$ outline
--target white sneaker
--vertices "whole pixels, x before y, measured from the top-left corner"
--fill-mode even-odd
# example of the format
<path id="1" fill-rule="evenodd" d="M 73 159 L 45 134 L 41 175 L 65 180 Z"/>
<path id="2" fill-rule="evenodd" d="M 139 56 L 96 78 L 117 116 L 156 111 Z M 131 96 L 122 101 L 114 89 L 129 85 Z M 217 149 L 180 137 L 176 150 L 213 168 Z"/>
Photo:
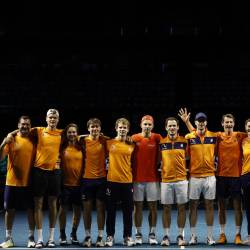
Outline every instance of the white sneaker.
<path id="1" fill-rule="evenodd" d="M 157 239 L 156 238 L 155 233 L 150 233 L 149 236 L 148 241 L 150 245 L 157 245 L 158 243 Z"/>
<path id="2" fill-rule="evenodd" d="M 196 236 L 192 234 L 189 242 L 189 245 L 196 245 L 197 243 L 197 236 Z"/>
<path id="3" fill-rule="evenodd" d="M 177 241 L 177 245 L 180 246 L 186 246 L 187 244 L 187 242 L 185 241 L 183 236 L 182 235 L 178 235 L 176 241 Z"/>
<path id="4" fill-rule="evenodd" d="M 113 236 L 107 236 L 105 244 L 106 247 L 112 247 L 114 243 L 114 239 Z"/>
<path id="5" fill-rule="evenodd" d="M 247 239 L 242 242 L 243 245 L 250 245 L 250 236 L 248 236 Z"/>
<path id="6" fill-rule="evenodd" d="M 91 237 L 90 236 L 86 236 L 83 242 L 83 247 L 91 247 L 92 243 Z"/>
<path id="7" fill-rule="evenodd" d="M 35 248 L 36 242 L 35 244 L 34 236 L 30 236 L 28 239 L 27 248 Z"/>
<path id="8" fill-rule="evenodd" d="M 105 244 L 102 237 L 100 236 L 98 236 L 96 242 L 95 246 L 98 247 L 104 247 L 105 245 Z"/>
<path id="9" fill-rule="evenodd" d="M 168 236 L 169 235 L 165 235 L 163 238 L 163 240 L 161 242 L 161 246 L 170 246 L 170 240 Z"/>
<path id="10" fill-rule="evenodd" d="M 12 238 L 11 237 L 7 237 L 5 241 L 0 244 L 0 247 L 3 248 L 9 248 L 14 247 L 14 243 Z"/>
<path id="11" fill-rule="evenodd" d="M 142 234 L 140 233 L 136 233 L 135 238 L 135 244 L 138 245 L 142 245 Z"/>
<path id="12" fill-rule="evenodd" d="M 125 237 L 124 240 L 123 245 L 126 246 L 131 247 L 135 245 L 135 243 L 133 239 L 131 238 L 133 237 Z"/>
<path id="13" fill-rule="evenodd" d="M 214 246 L 216 244 L 215 240 L 211 237 L 207 237 L 207 245 L 212 246 Z"/>

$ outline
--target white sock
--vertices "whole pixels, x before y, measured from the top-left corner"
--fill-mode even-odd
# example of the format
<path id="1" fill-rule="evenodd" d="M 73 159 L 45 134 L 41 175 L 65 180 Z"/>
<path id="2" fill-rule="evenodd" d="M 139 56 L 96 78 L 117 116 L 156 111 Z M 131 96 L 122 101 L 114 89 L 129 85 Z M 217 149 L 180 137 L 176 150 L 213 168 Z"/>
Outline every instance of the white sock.
<path id="1" fill-rule="evenodd" d="M 213 228 L 213 226 L 207 226 L 207 234 L 208 238 L 212 238 Z"/>
<path id="2" fill-rule="evenodd" d="M 220 231 L 221 235 L 223 233 L 225 233 L 225 224 L 220 224 Z"/>
<path id="3" fill-rule="evenodd" d="M 192 235 L 196 236 L 196 227 L 192 227 L 190 228 L 191 234 Z"/>
<path id="4" fill-rule="evenodd" d="M 34 230 L 29 230 L 28 238 L 29 237 L 34 236 Z"/>
<path id="5" fill-rule="evenodd" d="M 164 237 L 165 235 L 169 236 L 170 230 L 170 228 L 164 228 Z"/>
<path id="6" fill-rule="evenodd" d="M 141 227 L 136 227 L 136 233 L 141 234 Z"/>
<path id="7" fill-rule="evenodd" d="M 12 230 L 6 230 L 6 238 L 9 237 L 11 238 L 12 236 Z"/>
<path id="8" fill-rule="evenodd" d="M 91 233 L 89 232 L 92 230 L 88 229 L 85 229 L 85 235 L 86 237 L 90 236 Z"/>
<path id="9" fill-rule="evenodd" d="M 240 234 L 241 232 L 241 226 L 236 226 L 236 234 Z"/>
<path id="10" fill-rule="evenodd" d="M 184 237 L 184 228 L 178 228 L 178 235 L 180 235 Z"/>
<path id="11" fill-rule="evenodd" d="M 103 230 L 98 230 L 98 235 L 99 237 L 103 237 Z"/>
<path id="12" fill-rule="evenodd" d="M 49 228 L 49 239 L 50 241 L 54 241 L 54 236 L 55 228 Z"/>
<path id="13" fill-rule="evenodd" d="M 43 243 L 43 236 L 42 229 L 37 229 L 37 234 L 38 238 L 37 241 L 42 241 Z"/>
<path id="14" fill-rule="evenodd" d="M 150 229 L 150 233 L 155 233 L 155 227 L 151 227 Z"/>

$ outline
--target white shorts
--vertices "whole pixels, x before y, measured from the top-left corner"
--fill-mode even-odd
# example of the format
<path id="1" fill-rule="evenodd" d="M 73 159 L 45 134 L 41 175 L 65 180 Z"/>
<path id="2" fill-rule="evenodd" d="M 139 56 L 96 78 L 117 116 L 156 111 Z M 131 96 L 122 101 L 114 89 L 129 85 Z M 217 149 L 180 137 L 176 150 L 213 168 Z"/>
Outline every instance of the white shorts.
<path id="1" fill-rule="evenodd" d="M 203 193 L 204 199 L 211 200 L 215 199 L 216 189 L 216 180 L 215 176 L 210 176 L 201 178 L 192 177 L 190 178 L 189 191 L 189 199 L 198 200 L 199 200 L 201 193 Z"/>
<path id="2" fill-rule="evenodd" d="M 165 183 L 161 183 L 161 203 L 164 204 L 176 204 L 174 203 L 180 204 L 184 204 L 188 202 L 188 181 L 186 180 L 182 180 L 184 181 L 171 182 Z"/>
<path id="3" fill-rule="evenodd" d="M 133 184 L 134 192 L 134 201 L 144 201 L 144 197 L 146 197 L 146 200 L 149 201 L 155 201 L 159 200 L 159 196 L 160 192 L 159 182 L 136 182 Z"/>

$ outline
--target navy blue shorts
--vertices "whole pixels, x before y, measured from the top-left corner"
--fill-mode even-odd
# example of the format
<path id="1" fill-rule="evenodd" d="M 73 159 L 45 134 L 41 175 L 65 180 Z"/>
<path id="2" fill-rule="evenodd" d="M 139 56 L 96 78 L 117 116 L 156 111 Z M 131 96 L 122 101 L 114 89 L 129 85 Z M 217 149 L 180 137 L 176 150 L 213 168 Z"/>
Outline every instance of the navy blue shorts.
<path id="1" fill-rule="evenodd" d="M 31 188 L 29 187 L 25 187 L 7 186 L 6 184 L 4 194 L 4 207 L 6 210 L 9 209 L 33 209 L 34 207 L 33 197 L 32 195 Z"/>
<path id="2" fill-rule="evenodd" d="M 33 193 L 35 197 L 41 197 L 46 195 L 50 196 L 54 196 L 58 197 L 60 195 L 61 189 L 61 170 L 55 170 L 51 171 L 45 170 L 35 167 L 34 167 L 32 171 L 32 185 Z"/>
<path id="3" fill-rule="evenodd" d="M 81 190 L 79 186 L 63 186 L 62 191 L 60 197 L 60 204 L 63 205 L 72 205 L 81 206 L 82 202 L 81 197 Z"/>
<path id="4" fill-rule="evenodd" d="M 106 178 L 92 179 L 83 178 L 81 181 L 81 188 L 82 200 L 94 200 L 96 199 L 101 200 L 105 200 L 106 196 L 105 191 L 106 193 L 106 185 L 107 183 Z"/>
<path id="5" fill-rule="evenodd" d="M 235 198 L 241 198 L 241 184 L 240 177 L 230 177 L 216 176 L 217 183 L 216 184 L 216 192 L 217 198 L 220 198 L 225 199 L 230 197 L 234 199 Z"/>

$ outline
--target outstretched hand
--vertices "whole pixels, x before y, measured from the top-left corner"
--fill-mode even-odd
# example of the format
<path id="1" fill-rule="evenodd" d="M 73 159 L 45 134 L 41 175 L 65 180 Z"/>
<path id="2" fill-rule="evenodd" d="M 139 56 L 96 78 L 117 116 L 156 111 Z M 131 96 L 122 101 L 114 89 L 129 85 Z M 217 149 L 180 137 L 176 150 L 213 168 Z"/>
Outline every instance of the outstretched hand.
<path id="1" fill-rule="evenodd" d="M 178 113 L 178 115 L 182 120 L 185 124 L 186 123 L 190 120 L 190 117 L 191 113 L 187 111 L 187 108 L 181 108 Z"/>

